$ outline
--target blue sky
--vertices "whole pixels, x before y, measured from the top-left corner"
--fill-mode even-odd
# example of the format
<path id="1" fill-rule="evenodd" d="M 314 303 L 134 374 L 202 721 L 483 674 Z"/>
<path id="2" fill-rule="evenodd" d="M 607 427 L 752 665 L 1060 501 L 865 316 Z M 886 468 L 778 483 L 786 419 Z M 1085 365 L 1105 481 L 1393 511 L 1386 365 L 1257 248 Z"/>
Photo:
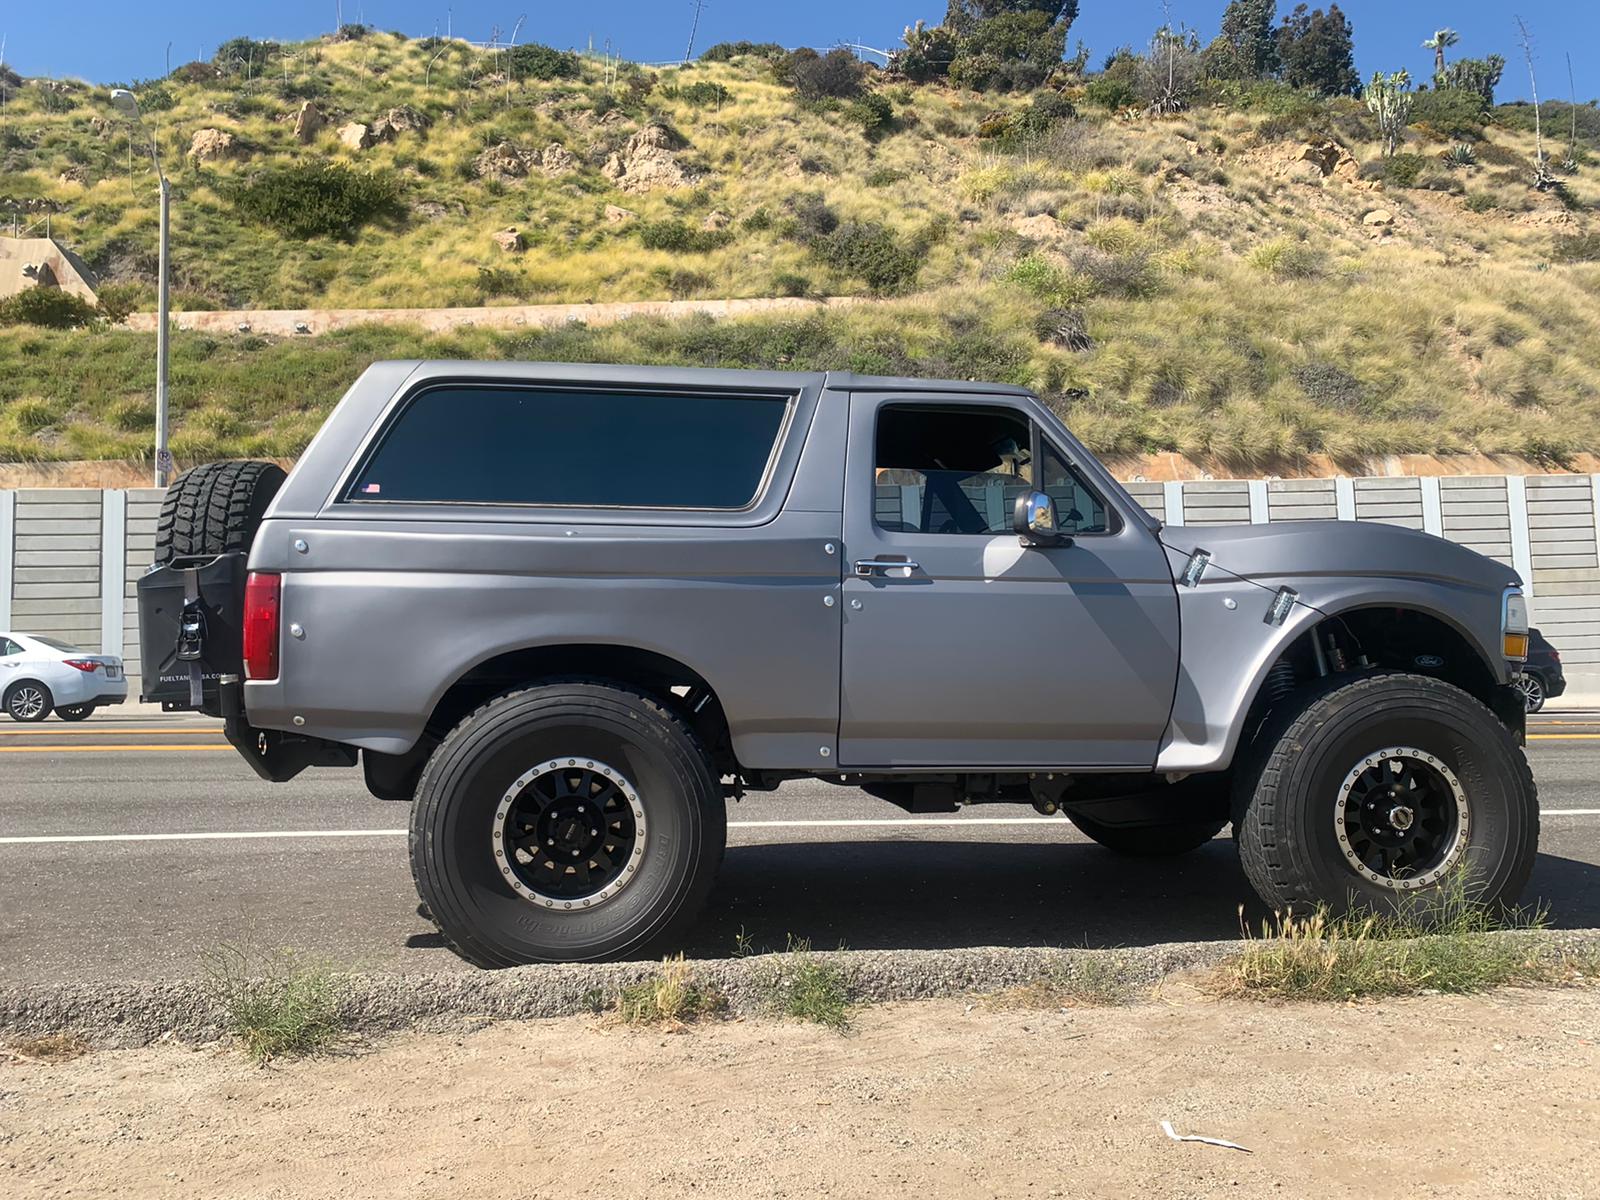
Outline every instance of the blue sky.
<path id="1" fill-rule="evenodd" d="M 21 72 L 113 80 L 161 75 L 169 40 L 173 65 L 211 54 L 218 42 L 238 34 L 294 40 L 330 30 L 338 16 L 420 36 L 451 25 L 456 35 L 486 41 L 497 24 L 505 33 L 526 13 L 521 40 L 538 40 L 562 47 L 611 44 L 632 60 L 662 61 L 683 55 L 694 0 L 593 0 L 587 4 L 556 5 L 530 0 L 223 0 L 57 0 L 0 0 L 0 37 L 6 38 L 5 59 Z M 1455 55 L 1504 54 L 1511 62 L 1500 91 L 1503 99 L 1527 96 L 1527 80 L 1516 45 L 1512 12 L 1520 12 L 1535 33 L 1542 95 L 1554 99 L 1568 96 L 1565 54 L 1570 47 L 1580 100 L 1600 96 L 1600 0 L 1517 0 L 1509 7 L 1496 0 L 1349 0 L 1341 5 L 1355 27 L 1360 72 L 1404 66 L 1423 79 L 1431 72 L 1431 55 L 1419 45 L 1437 25 L 1450 25 L 1463 35 Z M 696 47 L 739 38 L 819 47 L 846 40 L 885 48 L 897 43 L 903 27 L 920 16 L 935 24 L 944 14 L 943 0 L 811 0 L 794 6 L 770 0 L 706 0 Z M 1120 44 L 1141 44 L 1162 19 L 1157 0 L 1083 0 L 1074 33 L 1100 57 Z M 1172 0 L 1172 15 L 1208 36 L 1216 31 L 1224 0 Z M 1292 8 L 1291 0 L 1279 0 L 1280 13 Z"/>

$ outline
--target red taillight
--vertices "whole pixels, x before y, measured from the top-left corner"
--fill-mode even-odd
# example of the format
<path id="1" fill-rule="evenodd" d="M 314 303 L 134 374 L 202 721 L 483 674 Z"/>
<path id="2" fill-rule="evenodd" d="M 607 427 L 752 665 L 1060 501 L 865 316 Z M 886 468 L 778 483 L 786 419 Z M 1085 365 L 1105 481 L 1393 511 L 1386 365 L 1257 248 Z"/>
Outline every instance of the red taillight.
<path id="1" fill-rule="evenodd" d="M 69 666 L 86 673 L 92 673 L 97 670 L 100 664 L 95 661 L 76 659 L 63 660 L 65 665 Z"/>
<path id="2" fill-rule="evenodd" d="M 243 662 L 246 678 L 252 680 L 275 680 L 279 673 L 279 620 L 282 578 L 277 573 L 251 572 L 246 578 L 243 623 Z"/>

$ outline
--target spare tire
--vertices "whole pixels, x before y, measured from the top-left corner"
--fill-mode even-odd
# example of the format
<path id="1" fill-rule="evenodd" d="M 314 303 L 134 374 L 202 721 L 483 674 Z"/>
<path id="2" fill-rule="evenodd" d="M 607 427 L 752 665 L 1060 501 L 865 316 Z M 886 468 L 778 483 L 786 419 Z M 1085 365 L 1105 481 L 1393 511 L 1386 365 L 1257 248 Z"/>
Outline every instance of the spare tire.
<path id="1" fill-rule="evenodd" d="M 198 466 L 179 476 L 167 490 L 158 519 L 154 560 L 159 565 L 178 560 L 214 557 L 221 554 L 248 550 L 267 507 L 287 477 L 282 468 L 269 461 L 226 461 Z"/>

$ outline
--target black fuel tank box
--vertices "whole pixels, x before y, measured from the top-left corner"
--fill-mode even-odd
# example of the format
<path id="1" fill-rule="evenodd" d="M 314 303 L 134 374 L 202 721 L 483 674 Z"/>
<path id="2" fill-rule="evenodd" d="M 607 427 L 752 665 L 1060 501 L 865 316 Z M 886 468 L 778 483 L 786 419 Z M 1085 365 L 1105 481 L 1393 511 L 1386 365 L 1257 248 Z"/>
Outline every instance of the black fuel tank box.
<path id="1" fill-rule="evenodd" d="M 161 704 L 165 711 L 201 711 L 220 716 L 219 681 L 225 677 L 242 677 L 243 614 L 247 555 L 233 552 L 205 560 L 189 560 L 152 568 L 137 581 L 142 673 L 141 700 Z"/>

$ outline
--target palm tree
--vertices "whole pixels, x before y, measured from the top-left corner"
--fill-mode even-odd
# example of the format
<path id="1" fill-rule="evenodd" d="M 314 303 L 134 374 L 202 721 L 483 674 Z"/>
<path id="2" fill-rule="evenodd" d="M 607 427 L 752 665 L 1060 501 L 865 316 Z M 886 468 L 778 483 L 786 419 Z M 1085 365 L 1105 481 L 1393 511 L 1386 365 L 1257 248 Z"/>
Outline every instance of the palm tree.
<path id="1" fill-rule="evenodd" d="M 1458 33 L 1452 29 L 1445 28 L 1436 30 L 1434 35 L 1422 43 L 1423 48 L 1435 50 L 1435 76 L 1443 75 L 1445 68 L 1445 50 L 1458 44 L 1460 39 Z"/>

